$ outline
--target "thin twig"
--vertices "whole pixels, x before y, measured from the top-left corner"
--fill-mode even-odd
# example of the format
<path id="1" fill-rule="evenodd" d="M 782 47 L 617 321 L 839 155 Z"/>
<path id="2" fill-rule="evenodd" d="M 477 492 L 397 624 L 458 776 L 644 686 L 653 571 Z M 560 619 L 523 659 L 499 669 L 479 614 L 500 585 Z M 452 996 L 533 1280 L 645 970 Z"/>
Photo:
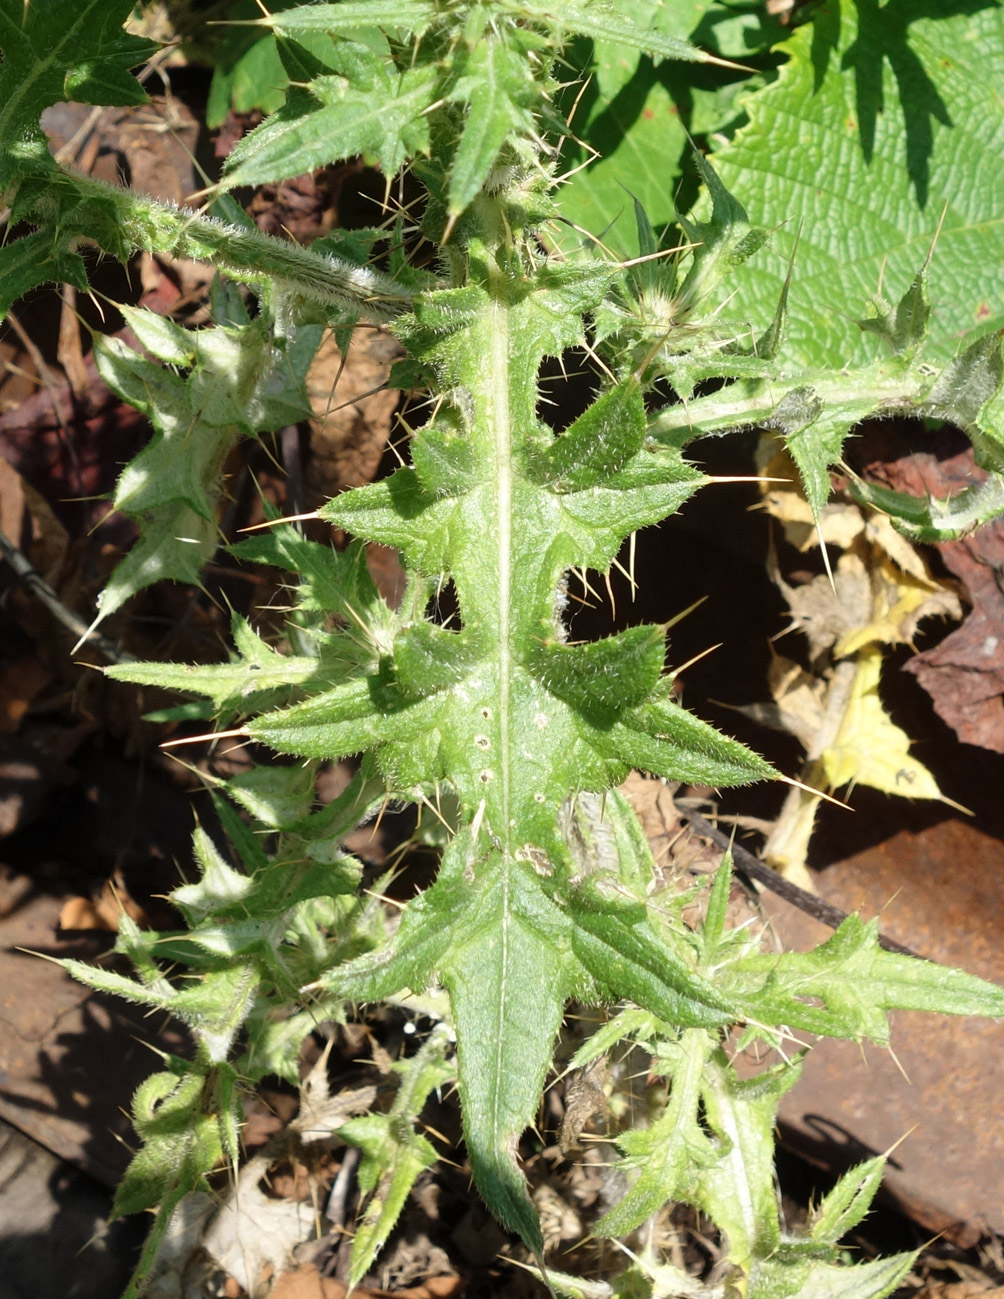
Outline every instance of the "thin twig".
<path id="1" fill-rule="evenodd" d="M 51 613 L 81 641 L 90 642 L 109 662 L 122 663 L 135 661 L 134 657 L 123 650 L 114 642 L 94 631 L 88 629 L 87 624 L 76 614 L 62 603 L 56 593 L 26 557 L 4 534 L 0 531 L 0 551 L 24 587 L 47 607 Z"/>
<path id="2" fill-rule="evenodd" d="M 737 868 L 781 898 L 832 929 L 838 928 L 848 917 L 847 913 L 796 885 L 762 862 L 711 824 L 697 812 L 677 803 L 677 811 L 703 837 L 709 839 L 719 847 L 730 852 Z M 888 951 L 921 959 L 926 959 L 910 948 L 883 935 L 879 935 L 879 946 Z"/>
<path id="3" fill-rule="evenodd" d="M 25 329 L 13 311 L 7 311 L 6 321 L 17 335 L 36 368 L 40 382 L 44 385 L 49 396 L 54 415 L 60 428 L 65 431 L 68 424 L 60 405 L 59 382 L 36 344 Z"/>

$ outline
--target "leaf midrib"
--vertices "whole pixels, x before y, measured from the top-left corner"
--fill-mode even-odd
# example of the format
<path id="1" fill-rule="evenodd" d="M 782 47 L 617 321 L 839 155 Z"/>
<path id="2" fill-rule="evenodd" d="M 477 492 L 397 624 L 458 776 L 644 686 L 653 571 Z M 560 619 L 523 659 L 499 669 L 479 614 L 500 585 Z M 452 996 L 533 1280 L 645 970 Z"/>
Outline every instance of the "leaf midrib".
<path id="1" fill-rule="evenodd" d="M 510 807 L 511 779 L 511 658 L 512 460 L 510 417 L 510 326 L 505 277 L 496 266 L 489 272 L 489 317 L 490 342 L 488 387 L 489 407 L 487 414 L 493 425 L 496 480 L 495 517 L 498 590 L 498 720 L 502 826 L 492 827 L 502 847 L 501 972 L 496 1009 L 497 1020 L 495 1073 L 491 1104 L 493 1132 L 497 1141 L 506 1124 L 500 1111 L 505 1063 L 506 1036 L 505 1032 L 509 953 L 511 842 Z"/>

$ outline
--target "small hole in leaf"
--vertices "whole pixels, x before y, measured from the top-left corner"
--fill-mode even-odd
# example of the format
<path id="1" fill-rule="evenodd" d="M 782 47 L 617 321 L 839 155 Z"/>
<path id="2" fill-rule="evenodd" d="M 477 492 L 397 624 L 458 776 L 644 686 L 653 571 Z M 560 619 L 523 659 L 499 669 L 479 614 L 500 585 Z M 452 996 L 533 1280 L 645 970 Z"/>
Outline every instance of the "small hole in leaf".
<path id="1" fill-rule="evenodd" d="M 436 625 L 458 632 L 462 627 L 457 591 L 452 579 L 442 584 L 430 601 L 426 609 L 426 618 Z"/>

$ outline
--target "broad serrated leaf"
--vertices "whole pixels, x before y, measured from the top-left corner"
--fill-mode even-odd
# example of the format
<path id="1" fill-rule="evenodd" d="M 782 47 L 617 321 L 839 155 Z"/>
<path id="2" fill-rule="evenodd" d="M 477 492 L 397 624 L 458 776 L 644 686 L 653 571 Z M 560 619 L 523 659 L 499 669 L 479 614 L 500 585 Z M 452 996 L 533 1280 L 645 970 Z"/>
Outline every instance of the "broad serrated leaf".
<path id="1" fill-rule="evenodd" d="M 867 357 L 867 346 L 855 323 L 881 286 L 890 299 L 907 290 L 937 237 L 929 273 L 929 291 L 938 308 L 930 320 L 929 345 L 942 360 L 952 355 L 960 336 L 981 322 L 990 327 L 1000 316 L 1004 282 L 1004 151 L 1001 146 L 1004 109 L 992 89 L 1004 73 L 1004 12 L 996 5 L 934 12 L 920 0 L 881 7 L 840 0 L 799 30 L 781 48 L 788 57 L 776 82 L 743 101 L 750 120 L 713 160 L 726 185 L 739 190 L 755 220 L 780 226 L 754 266 L 739 271 L 727 285 L 748 320 L 761 328 L 774 310 L 798 228 L 803 229 L 790 301 L 788 356 L 803 363 L 842 366 Z"/>
<path id="2" fill-rule="evenodd" d="M 5 56 L 0 72 L 0 139 L 7 150 L 15 140 L 30 140 L 32 146 L 45 145 L 38 123 L 43 109 L 64 99 L 99 105 L 146 103 L 147 95 L 130 71 L 154 53 L 156 45 L 123 32 L 122 25 L 132 11 L 132 0 L 49 0 L 45 3 L 24 4 L 23 0 L 0 0 L 0 48 Z"/>
<path id="3" fill-rule="evenodd" d="M 569 180 L 557 194 L 561 215 L 572 224 L 558 236 L 565 247 L 579 247 L 588 232 L 602 238 L 605 246 L 624 256 L 646 255 L 638 241 L 632 201 L 641 201 L 659 234 L 674 217 L 672 170 L 686 150 L 687 136 L 667 81 L 666 67 L 656 68 L 648 56 L 624 44 L 579 40 L 570 47 L 567 58 L 589 78 L 583 86 L 575 84 L 577 102 L 562 157 Z M 678 30 L 684 36 L 706 6 L 697 1 Z"/>

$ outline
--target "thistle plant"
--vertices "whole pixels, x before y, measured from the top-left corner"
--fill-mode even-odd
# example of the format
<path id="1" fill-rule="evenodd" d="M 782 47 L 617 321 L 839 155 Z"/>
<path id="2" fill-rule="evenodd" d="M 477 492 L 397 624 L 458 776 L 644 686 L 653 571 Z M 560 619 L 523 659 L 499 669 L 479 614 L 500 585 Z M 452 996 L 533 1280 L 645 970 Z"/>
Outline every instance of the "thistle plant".
<path id="1" fill-rule="evenodd" d="M 949 353 L 931 330 L 930 265 L 920 253 L 895 302 L 860 300 L 861 344 L 846 363 L 789 344 L 789 296 L 801 261 L 788 257 L 767 311 L 734 296 L 770 239 L 698 152 L 702 198 L 669 232 L 623 191 L 638 255 L 625 261 L 563 223 L 569 127 L 557 104 L 575 39 L 683 68 L 722 66 L 692 42 L 674 5 L 553 0 L 375 0 L 309 4 L 252 20 L 262 39 L 273 40 L 289 80 L 284 104 L 236 146 L 207 212 L 172 209 L 57 167 L 38 127 L 40 111 L 61 98 L 128 104 L 144 95 L 130 73 L 152 50 L 121 30 L 132 0 L 0 0 L 0 172 L 13 234 L 0 252 L 2 305 L 47 279 L 87 287 L 84 247 L 123 259 L 139 248 L 202 258 L 217 267 L 212 326 L 193 331 L 146 311 L 126 310 L 142 351 L 99 338 L 95 355 L 107 384 L 150 417 L 155 439 L 123 472 L 114 503 L 137 517 L 142 537 L 111 578 L 99 619 L 159 577 L 193 581 L 213 548 L 222 459 L 235 440 L 274 430 L 305 415 L 304 373 L 326 329 L 346 339 L 359 321 L 386 321 L 407 352 L 390 382 L 430 393 L 429 419 L 410 436 L 409 462 L 384 480 L 337 495 L 318 515 L 355 539 L 343 553 L 305 538 L 286 520 L 232 549 L 295 575 L 287 641 L 271 645 L 235 616 L 231 661 L 218 665 L 126 664 L 110 675 L 199 697 L 220 726 L 299 763 L 257 767 L 214 790 L 230 853 L 196 831 L 200 879 L 173 892 L 187 930 L 153 935 L 123 919 L 116 949 L 134 963 L 136 978 L 67 961 L 81 980 L 178 1016 L 196 1042 L 192 1060 L 169 1060 L 135 1098 L 140 1148 L 117 1198 L 120 1213 L 155 1207 L 159 1216 L 132 1293 L 142 1286 L 173 1213 L 218 1164 L 239 1160 L 240 1088 L 270 1072 L 296 1079 L 298 1047 L 313 1024 L 357 1004 L 446 992 L 436 1003 L 456 1038 L 403 1063 L 398 1106 L 342 1129 L 364 1152 L 363 1187 L 372 1197 L 356 1242 L 351 1279 L 363 1276 L 433 1147 L 410 1128 L 431 1088 L 456 1073 L 470 1173 L 489 1209 L 525 1243 L 546 1276 L 543 1240 L 519 1161 L 519 1139 L 534 1119 L 568 1002 L 610 1008 L 611 1018 L 579 1052 L 580 1065 L 625 1042 L 643 1045 L 666 1084 L 663 1117 L 619 1139 L 628 1192 L 596 1230 L 624 1236 L 673 1198 L 697 1205 L 722 1228 L 736 1284 L 758 1295 L 808 1295 L 835 1284 L 852 1294 L 883 1296 L 906 1274 L 911 1258 L 848 1266 L 836 1246 L 878 1189 L 881 1160 L 848 1173 L 799 1237 L 781 1229 L 770 1169 L 776 1103 L 798 1074 L 797 1061 L 740 1081 L 726 1043 L 778 1045 L 795 1033 L 887 1041 L 889 1009 L 1004 1015 L 1004 993 L 971 976 L 881 949 L 876 927 L 852 917 L 815 952 L 766 954 L 753 933 L 728 927 L 729 859 L 711 883 L 701 926 L 683 923 L 684 897 L 661 883 L 636 817 L 616 787 L 634 767 L 674 781 L 719 787 L 780 778 L 765 760 L 677 704 L 664 626 L 637 626 L 588 644 L 570 639 L 566 606 L 571 573 L 609 570 L 625 542 L 710 485 L 686 454 L 699 438 L 760 426 L 785 441 L 818 515 L 848 434 L 867 415 L 897 413 L 953 422 L 968 434 L 989 479 L 957 502 L 909 502 L 861 483 L 854 489 L 920 538 L 972 527 L 1004 504 L 1000 334 L 983 327 Z M 391 177 L 407 166 L 425 189 L 420 231 L 437 256 L 409 261 L 415 235 L 399 220 L 392 254 L 376 265 L 381 231 L 351 232 L 298 248 L 254 230 L 226 193 L 362 154 Z M 436 807 L 448 827 L 435 880 L 390 923 L 340 840 L 388 801 Z M 597 389 L 585 413 L 557 432 L 538 415 L 540 366 L 576 347 L 593 357 Z M 390 608 L 368 575 L 364 542 L 397 547 L 408 579 L 399 607 Z M 318 763 L 361 754 L 358 774 L 335 802 L 316 810 L 312 782 Z M 435 600 L 452 582 L 458 617 L 442 626 Z M 651 1293 L 672 1282 L 662 1264 L 641 1279 Z M 798 72 L 808 47 L 804 28 L 788 44 Z M 853 40 L 855 7 L 845 0 L 843 41 Z"/>

